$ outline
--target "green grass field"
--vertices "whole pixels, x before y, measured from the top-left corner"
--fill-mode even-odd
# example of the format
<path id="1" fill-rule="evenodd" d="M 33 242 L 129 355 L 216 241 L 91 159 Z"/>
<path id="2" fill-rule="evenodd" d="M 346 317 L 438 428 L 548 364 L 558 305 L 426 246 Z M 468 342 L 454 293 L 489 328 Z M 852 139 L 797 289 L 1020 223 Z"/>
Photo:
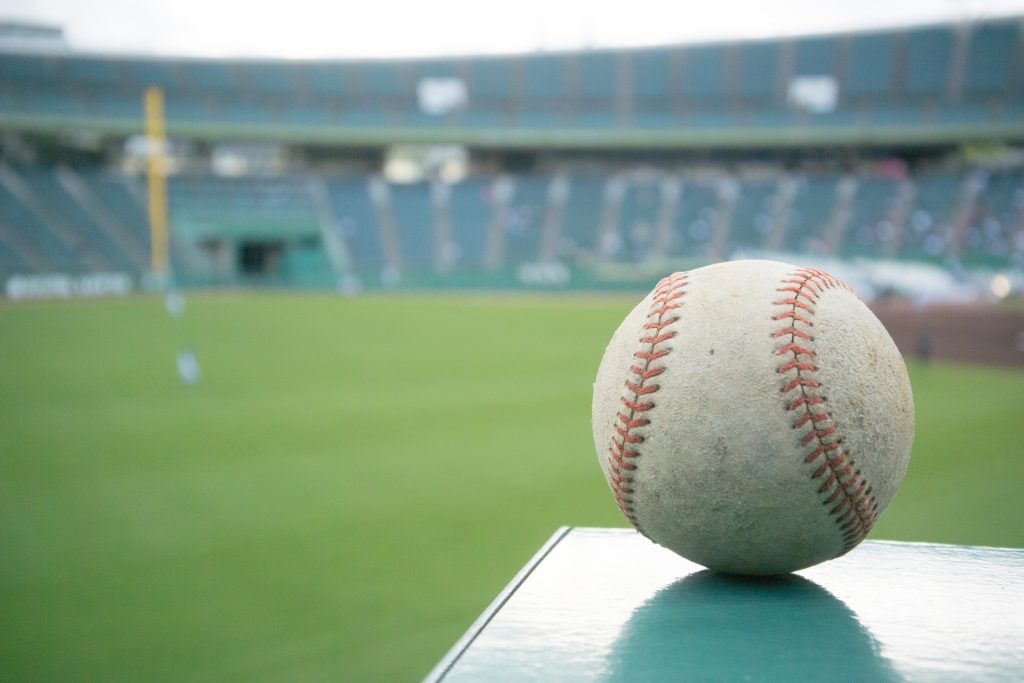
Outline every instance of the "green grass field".
<path id="1" fill-rule="evenodd" d="M 632 303 L 628 298 L 492 296 L 370 296 L 348 300 L 324 295 L 227 293 L 192 296 L 184 319 L 170 319 L 155 298 L 4 306 L 0 310 L 0 678 L 12 681 L 408 681 L 422 677 L 558 525 L 623 526 L 597 465 L 589 431 L 590 385 L 605 343 Z M 1024 481 L 1024 372 L 936 365 L 911 368 L 919 420 L 914 455 L 904 486 L 871 537 L 1024 547 L 1019 488 Z M 191 389 L 177 380 L 173 356 L 186 343 L 196 348 L 205 380 Z"/>

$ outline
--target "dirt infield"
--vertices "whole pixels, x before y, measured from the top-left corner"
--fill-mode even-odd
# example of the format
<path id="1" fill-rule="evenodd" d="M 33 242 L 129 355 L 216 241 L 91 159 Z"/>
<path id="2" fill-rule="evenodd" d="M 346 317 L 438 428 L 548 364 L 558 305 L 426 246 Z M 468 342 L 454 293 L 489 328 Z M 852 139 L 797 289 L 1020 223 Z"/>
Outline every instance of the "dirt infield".
<path id="1" fill-rule="evenodd" d="M 889 331 L 899 348 L 907 358 L 920 358 L 926 355 L 933 359 L 950 361 L 1024 367 L 1024 307 L 1018 306 L 983 304 L 948 304 L 917 307 L 901 300 L 874 303 L 871 308 Z"/>

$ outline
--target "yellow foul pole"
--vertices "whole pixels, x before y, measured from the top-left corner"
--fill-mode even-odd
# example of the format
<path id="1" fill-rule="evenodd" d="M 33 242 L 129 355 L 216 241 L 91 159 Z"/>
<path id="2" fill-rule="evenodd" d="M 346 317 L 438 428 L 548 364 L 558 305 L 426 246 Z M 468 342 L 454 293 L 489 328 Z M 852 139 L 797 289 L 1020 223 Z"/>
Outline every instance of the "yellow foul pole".
<path id="1" fill-rule="evenodd" d="M 145 90 L 144 99 L 146 130 L 148 141 L 148 213 L 151 235 L 151 269 L 154 274 L 165 277 L 169 274 L 169 249 L 166 182 L 165 171 L 165 127 L 163 91 L 156 87 L 150 87 Z"/>

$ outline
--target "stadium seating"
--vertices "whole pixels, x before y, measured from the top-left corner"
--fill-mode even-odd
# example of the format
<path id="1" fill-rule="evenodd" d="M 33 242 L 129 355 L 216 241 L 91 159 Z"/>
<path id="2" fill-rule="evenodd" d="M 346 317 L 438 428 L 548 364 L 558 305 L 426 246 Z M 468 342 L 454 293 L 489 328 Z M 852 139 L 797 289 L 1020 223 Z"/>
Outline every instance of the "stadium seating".
<path id="1" fill-rule="evenodd" d="M 353 77 L 349 73 L 349 69 L 344 63 L 334 62 L 312 62 L 296 68 L 296 73 L 299 74 L 299 86 L 320 97 L 343 98 L 352 94 L 354 89 L 351 83 Z"/>
<path id="2" fill-rule="evenodd" d="M 829 74 L 835 75 L 838 70 L 839 38 L 829 36 L 800 39 L 795 42 L 793 72 L 793 76 L 801 76 Z"/>
<path id="3" fill-rule="evenodd" d="M 920 29 L 910 33 L 907 39 L 906 56 L 906 64 L 903 73 L 904 86 L 907 94 L 913 97 L 943 98 L 949 89 L 950 83 L 954 36 L 952 31 L 947 28 L 935 28 L 931 29 Z"/>
<path id="4" fill-rule="evenodd" d="M 549 103 L 564 99 L 568 89 L 567 59 L 562 56 L 532 55 L 522 58 L 523 80 L 522 95 L 526 102 Z"/>
<path id="5" fill-rule="evenodd" d="M 297 79 L 292 65 L 285 63 L 274 62 L 266 63 L 255 62 L 240 64 L 238 71 L 240 80 L 243 85 L 243 90 L 253 94 L 275 98 L 290 98 L 297 92 Z"/>
<path id="6" fill-rule="evenodd" d="M 830 174 L 804 176 L 798 180 L 787 214 L 783 244 L 784 251 L 798 253 L 821 253 L 828 250 L 825 232 L 836 206 L 838 178 Z"/>
<path id="7" fill-rule="evenodd" d="M 416 82 L 428 78 L 461 78 L 461 70 L 460 61 L 449 59 L 425 59 L 413 63 L 413 69 L 415 76 Z"/>
<path id="8" fill-rule="evenodd" d="M 570 259 L 576 255 L 593 253 L 597 247 L 598 230 L 604 206 L 604 194 L 607 178 L 601 174 L 581 173 L 570 176 L 564 212 L 564 220 L 560 230 L 561 238 L 558 253 L 562 258 Z"/>
<path id="9" fill-rule="evenodd" d="M 678 101 L 678 82 L 677 71 L 674 67 L 674 58 L 679 52 L 662 49 L 633 51 L 625 54 L 631 65 L 630 79 L 632 84 L 632 94 L 636 109 L 643 109 L 651 111 L 662 111 L 672 108 Z"/>
<path id="10" fill-rule="evenodd" d="M 178 88 L 180 84 L 178 71 L 172 63 L 163 61 L 151 60 L 133 60 L 124 62 L 123 71 L 126 81 L 137 91 L 152 86 L 160 87 L 168 90 Z"/>
<path id="11" fill-rule="evenodd" d="M 851 216 L 840 243 L 839 253 L 849 257 L 881 258 L 884 254 L 881 246 L 894 238 L 895 229 L 888 220 L 889 214 L 897 195 L 898 181 L 889 177 L 869 175 L 858 179 L 858 183 Z"/>
<path id="12" fill-rule="evenodd" d="M 548 204 L 548 195 L 551 179 L 542 175 L 524 175 L 514 178 L 503 227 L 505 235 L 504 262 L 511 263 L 533 262 L 538 260 L 541 236 Z"/>
<path id="13" fill-rule="evenodd" d="M 754 103 L 770 103 L 776 100 L 780 89 L 779 84 L 781 42 L 757 42 L 741 45 L 739 52 L 739 92 L 744 102 L 750 106 Z"/>
<path id="14" fill-rule="evenodd" d="M 411 90 L 408 86 L 405 65 L 389 62 L 367 62 L 353 65 L 357 80 L 363 97 L 371 101 L 394 101 L 411 98 Z"/>
<path id="15" fill-rule="evenodd" d="M 579 61 L 579 84 L 578 99 L 584 107 L 594 105 L 613 108 L 617 95 L 616 87 L 617 81 L 616 77 L 620 60 L 624 59 L 619 53 L 603 52 L 583 56 Z"/>
<path id="16" fill-rule="evenodd" d="M 150 233 L 145 208 L 140 197 L 141 192 L 137 187 L 134 194 L 132 188 L 132 180 L 125 176 L 92 168 L 87 168 L 79 171 L 79 176 L 91 192 L 112 215 L 117 222 L 124 228 L 138 251 L 148 254 L 150 247 Z"/>
<path id="17" fill-rule="evenodd" d="M 56 171 L 39 167 L 25 167 L 18 169 L 19 175 L 25 180 L 33 194 L 52 211 L 52 220 L 59 221 L 73 228 L 80 235 L 82 243 L 97 251 L 102 262 L 112 267 L 123 267 L 131 263 L 131 256 L 123 247 L 119 245 L 74 196 L 70 195 L 60 183 Z"/>
<path id="18" fill-rule="evenodd" d="M 729 81 L 726 72 L 726 49 L 721 46 L 700 46 L 686 49 L 683 53 L 683 75 L 682 98 L 688 105 L 715 104 L 722 106 L 728 95 L 727 88 Z"/>
<path id="19" fill-rule="evenodd" d="M 165 111 L 168 118 L 172 120 L 184 122 L 199 122 L 208 120 L 212 118 L 214 109 L 202 98 L 176 95 L 172 95 L 165 100 Z"/>
<path id="20" fill-rule="evenodd" d="M 195 91 L 217 94 L 230 93 L 239 90 L 239 83 L 236 77 L 236 65 L 226 62 L 208 60 L 204 61 L 198 61 L 187 62 L 182 65 L 183 81 L 191 89 Z"/>
<path id="21" fill-rule="evenodd" d="M 760 179 L 751 179 L 740 182 L 727 233 L 729 246 L 734 249 L 743 247 L 760 249 L 765 247 L 771 234 L 777 229 L 776 223 L 778 218 L 775 214 L 774 202 L 779 190 L 779 181 Z"/>
<path id="22" fill-rule="evenodd" d="M 141 276 L 149 267 L 150 238 L 143 179 L 110 163 L 117 144 L 137 153 L 135 136 L 143 131 L 143 90 L 154 85 L 163 88 L 168 131 L 186 158 L 168 179 L 173 262 L 196 283 L 230 282 L 232 276 L 261 277 L 265 257 L 292 282 L 342 287 L 455 282 L 513 282 L 525 271 L 559 279 L 563 271 L 617 274 L 691 265 L 748 253 L 926 261 L 951 267 L 1024 268 L 1024 172 L 1016 150 L 1024 139 L 1024 23 L 1011 18 L 832 35 L 526 55 L 373 60 L 237 60 L 0 52 L 0 128 L 5 134 L 0 167 L 0 277 L 18 273 L 125 271 Z M 377 177 L 384 148 L 402 144 L 461 145 L 469 151 L 465 179 L 425 166 L 426 179 L 407 183 Z M 288 150 L 258 175 L 223 174 L 214 145 L 237 140 Z M 424 107 L 425 79 L 456 80 L 435 86 L 452 101 Z M 125 158 L 123 168 L 135 168 L 141 159 Z"/>
<path id="23" fill-rule="evenodd" d="M 655 235 L 659 225 L 662 204 L 661 181 L 659 177 L 636 178 L 627 183 L 622 200 L 618 223 L 615 227 L 616 242 L 621 246 L 614 256 L 615 260 L 630 262 L 642 262 L 651 259 Z"/>
<path id="24" fill-rule="evenodd" d="M 972 32 L 966 61 L 963 85 L 963 97 L 1005 97 L 1010 87 L 1010 81 L 1013 70 L 1013 62 L 1005 58 L 1013 54 L 1018 37 L 1019 29 L 1012 23 L 987 23 L 976 26 Z"/>
<path id="25" fill-rule="evenodd" d="M 467 66 L 469 73 L 468 89 L 470 94 L 470 109 L 476 107 L 478 103 L 486 107 L 504 107 L 509 105 L 513 98 L 517 96 L 517 80 L 514 71 L 518 66 L 518 61 L 506 58 L 478 58 L 468 62 Z"/>
<path id="26" fill-rule="evenodd" d="M 843 91 L 850 102 L 871 98 L 886 100 L 892 97 L 895 80 L 895 65 L 898 39 L 898 35 L 891 33 L 853 35 L 849 42 L 848 62 Z"/>
<path id="27" fill-rule="evenodd" d="M 709 183 L 693 181 L 683 183 L 673 224 L 672 234 L 668 246 L 668 257 L 698 259 L 706 258 L 708 241 L 713 227 L 716 223 L 719 200 L 716 187 Z"/>
<path id="28" fill-rule="evenodd" d="M 377 270 L 386 262 L 377 224 L 377 220 L 365 177 L 356 176 L 333 178 L 329 179 L 327 185 L 335 228 L 346 242 L 353 261 L 368 270 Z"/>
<path id="29" fill-rule="evenodd" d="M 830 170 L 688 177 L 636 169 L 568 173 L 559 212 L 553 209 L 555 176 L 547 173 L 479 174 L 449 185 L 383 183 L 363 174 L 223 177 L 191 174 L 172 177 L 169 184 L 171 221 L 178 246 L 224 240 L 232 244 L 255 240 L 289 243 L 303 253 L 299 262 L 321 261 L 330 234 L 345 246 L 349 266 L 360 273 L 377 274 L 386 266 L 399 266 L 402 273 L 495 270 L 552 258 L 575 266 L 602 262 L 632 264 L 675 258 L 696 262 L 752 251 L 947 262 L 998 268 L 1024 265 L 1024 169 L 927 168 L 904 175 L 868 166 L 848 177 L 854 188 L 847 219 L 836 223 L 840 176 Z M 0 165 L 0 273 L 145 269 L 149 238 L 140 180 L 96 167 L 72 169 Z M 179 266 L 187 271 L 195 251 L 179 250 Z"/>
<path id="30" fill-rule="evenodd" d="M 960 174 L 946 171 L 936 171 L 922 174 L 917 177 L 913 206 L 903 226 L 897 226 L 901 236 L 897 254 L 901 257 L 919 260 L 941 260 L 949 250 L 957 206 L 964 180 Z"/>
<path id="31" fill-rule="evenodd" d="M 426 182 L 410 184 L 395 184 L 390 186 L 387 205 L 391 210 L 400 247 L 402 267 L 414 270 L 429 268 L 435 258 L 434 239 L 435 230 L 434 209 L 431 202 L 430 187 Z"/>
<path id="32" fill-rule="evenodd" d="M 452 225 L 452 242 L 448 249 L 453 255 L 454 262 L 462 267 L 478 268 L 482 267 L 487 239 L 487 232 L 494 215 L 494 201 L 493 178 L 466 178 L 451 187 L 449 206 L 450 218 Z"/>
<path id="33" fill-rule="evenodd" d="M 480 129 L 520 129 L 531 134 L 576 127 L 589 132 L 604 130 L 610 143 L 635 130 L 659 133 L 666 144 L 694 144 L 691 137 L 671 137 L 667 132 L 695 130 L 704 144 L 727 138 L 738 130 L 765 144 L 790 144 L 816 127 L 846 129 L 853 140 L 868 140 L 890 129 L 895 140 L 912 126 L 916 136 L 985 138 L 990 125 L 1024 138 L 1024 113 L 1019 69 L 1024 43 L 1018 20 L 1005 19 L 960 26 L 935 26 L 828 36 L 611 51 L 419 60 L 290 62 L 265 60 L 160 59 L 66 54 L 42 55 L 0 54 L 0 122 L 16 129 L 32 130 L 65 122 L 127 132 L 139 129 L 141 91 L 152 84 L 165 89 L 169 125 L 188 124 L 188 133 L 274 137 L 278 126 L 289 127 L 290 139 L 300 130 L 327 130 L 334 139 L 391 139 L 399 129 L 407 138 L 428 141 L 437 130 L 469 139 Z M 469 98 L 448 116 L 426 115 L 420 109 L 416 87 L 425 78 L 461 79 Z M 786 98 L 792 77 L 831 77 L 838 86 L 837 108 L 800 112 Z"/>
<path id="34" fill-rule="evenodd" d="M 7 273 L 15 273 L 30 272 L 34 269 L 33 262 L 24 252 L 32 248 L 20 241 L 19 237 L 7 222 L 0 219 L 0 272 Z M 40 261 L 38 265 L 43 265 Z"/>
<path id="35" fill-rule="evenodd" d="M 57 65 L 66 61 L 34 55 L 0 54 L 0 79 L 4 82 L 30 89 L 56 84 L 59 78 Z"/>
<path id="36" fill-rule="evenodd" d="M 75 59 L 62 60 L 61 65 L 62 80 L 88 88 L 115 86 L 123 80 L 122 72 L 123 64 L 119 61 L 100 58 L 84 57 Z"/>
<path id="37" fill-rule="evenodd" d="M 42 270 L 59 270 L 77 272 L 83 269 L 83 251 L 84 234 L 72 244 L 40 215 L 29 198 L 18 190 L 28 189 L 19 185 L 12 186 L 10 181 L 0 183 L 0 215 L 6 225 L 31 251 Z M 28 253 L 17 259 L 27 264 L 33 260 Z M 15 240 L 9 240 L 13 247 Z"/>
<path id="38" fill-rule="evenodd" d="M 955 247 L 959 248 L 963 262 L 968 265 L 1006 267 L 1007 259 L 1018 268 L 1024 267 L 1024 172 L 1017 170 L 1002 170 L 983 175 L 984 186 L 974 205 L 968 221 L 958 238 Z"/>

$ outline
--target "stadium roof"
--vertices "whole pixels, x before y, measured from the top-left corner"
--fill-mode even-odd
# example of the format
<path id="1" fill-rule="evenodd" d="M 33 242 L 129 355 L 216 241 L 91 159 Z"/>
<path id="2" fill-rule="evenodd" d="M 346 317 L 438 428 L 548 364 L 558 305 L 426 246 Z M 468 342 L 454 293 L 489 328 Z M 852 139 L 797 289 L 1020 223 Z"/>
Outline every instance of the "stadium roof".
<path id="1" fill-rule="evenodd" d="M 95 0 L 85 5 L 77 0 L 49 0 L 28 5 L 21 0 L 0 0 L 0 18 L 63 25 L 70 47 L 82 52 L 174 56 L 305 58 L 429 56 L 447 54 L 503 54 L 602 47 L 629 47 L 750 38 L 763 38 L 962 21 L 1024 14 L 1024 0 L 964 0 L 944 2 L 933 0 L 838 0 L 824 4 L 818 0 L 778 0 L 769 4 L 755 0 L 720 0 L 686 11 L 687 4 L 666 0 L 635 0 L 626 4 L 604 0 L 429 0 L 378 0 L 360 5 L 312 0 L 294 0 L 285 6 L 253 4 L 247 0 L 179 0 L 173 3 L 156 0 Z"/>

